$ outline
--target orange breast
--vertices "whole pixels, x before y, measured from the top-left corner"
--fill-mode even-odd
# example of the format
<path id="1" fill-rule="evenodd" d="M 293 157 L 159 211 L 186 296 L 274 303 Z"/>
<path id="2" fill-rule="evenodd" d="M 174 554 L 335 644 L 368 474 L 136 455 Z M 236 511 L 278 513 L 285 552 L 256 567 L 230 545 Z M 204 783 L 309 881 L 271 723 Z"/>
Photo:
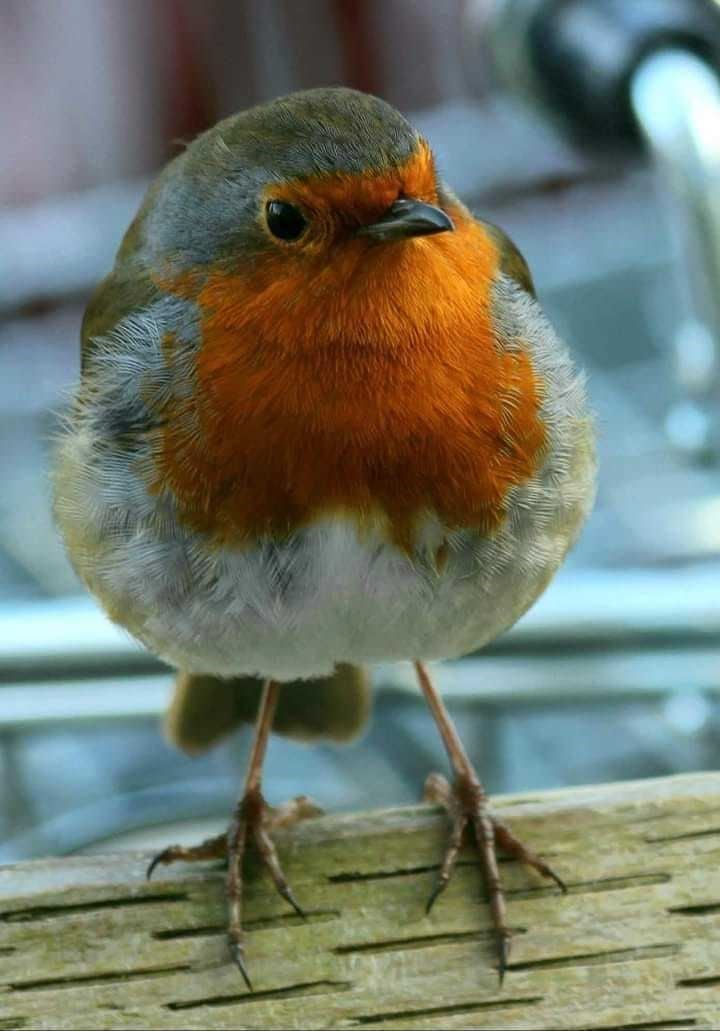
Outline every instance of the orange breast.
<path id="1" fill-rule="evenodd" d="M 267 258 L 255 264 L 250 272 L 230 274 L 217 267 L 202 279 L 185 277 L 163 287 L 195 298 L 201 311 L 202 346 L 197 363 L 197 396 L 167 412 L 155 490 L 172 490 L 183 523 L 227 543 L 250 542 L 259 535 L 282 535 L 332 513 L 351 515 L 361 527 L 381 517 L 392 540 L 405 549 L 413 549 L 416 529 L 427 513 L 435 513 L 447 526 L 492 532 L 502 521 L 510 488 L 527 480 L 542 462 L 546 433 L 539 415 L 540 387 L 526 352 L 499 349 L 491 327 L 490 289 L 499 259 L 493 242 L 460 207 L 452 212 L 457 232 L 386 245 L 348 239 L 330 255 Z"/>

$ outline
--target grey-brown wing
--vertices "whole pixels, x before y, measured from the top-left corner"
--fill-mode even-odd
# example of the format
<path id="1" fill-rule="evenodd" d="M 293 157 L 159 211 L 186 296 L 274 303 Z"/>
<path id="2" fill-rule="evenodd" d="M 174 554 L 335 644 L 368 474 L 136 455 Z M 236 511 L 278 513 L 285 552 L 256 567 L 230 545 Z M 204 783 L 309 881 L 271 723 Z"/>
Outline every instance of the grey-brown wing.
<path id="1" fill-rule="evenodd" d="M 502 272 L 521 286 L 535 298 L 536 293 L 531 273 L 525 258 L 509 236 L 499 227 L 487 221 L 479 220 L 498 248 L 501 257 L 500 262 L 500 268 Z"/>

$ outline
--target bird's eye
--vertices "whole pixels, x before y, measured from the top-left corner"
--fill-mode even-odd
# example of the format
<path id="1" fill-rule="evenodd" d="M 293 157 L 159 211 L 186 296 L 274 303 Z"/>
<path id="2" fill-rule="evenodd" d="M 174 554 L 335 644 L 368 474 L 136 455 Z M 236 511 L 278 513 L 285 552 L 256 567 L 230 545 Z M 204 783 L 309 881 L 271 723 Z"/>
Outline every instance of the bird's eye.
<path id="1" fill-rule="evenodd" d="M 269 230 L 277 238 L 286 241 L 293 241 L 298 239 L 305 230 L 307 223 L 301 212 L 293 205 L 283 201 L 271 200 L 266 204 L 266 219 Z"/>

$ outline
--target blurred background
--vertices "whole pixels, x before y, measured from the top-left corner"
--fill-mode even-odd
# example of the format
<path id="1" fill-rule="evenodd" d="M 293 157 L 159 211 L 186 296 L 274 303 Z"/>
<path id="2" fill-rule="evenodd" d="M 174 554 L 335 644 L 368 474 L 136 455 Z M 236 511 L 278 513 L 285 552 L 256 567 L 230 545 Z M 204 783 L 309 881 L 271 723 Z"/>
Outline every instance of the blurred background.
<path id="1" fill-rule="evenodd" d="M 0 860 L 187 840 L 224 825 L 241 783 L 250 731 L 240 733 L 207 757 L 191 760 L 172 751 L 161 739 L 160 722 L 172 675 L 107 621 L 77 581 L 65 558 L 51 518 L 47 472 L 53 432 L 79 371 L 78 331 L 92 285 L 104 275 L 151 176 L 186 140 L 224 115 L 293 89 L 342 83 L 377 93 L 399 107 L 431 139 L 444 176 L 478 214 L 505 227 L 530 261 L 542 303 L 586 370 L 600 431 L 600 486 L 597 507 L 573 556 L 534 610 L 482 655 L 443 665 L 437 675 L 478 769 L 492 792 L 518 791 L 717 767 L 720 738 L 720 91 L 720 5 L 714 0 L 205 0 L 5 0 L 0 7 L 0 821 Z M 312 747 L 273 740 L 266 769 L 266 793 L 272 802 L 306 791 L 330 810 L 414 802 L 430 769 L 446 767 L 437 734 L 404 666 L 378 669 L 374 719 L 365 737 L 351 748 Z"/>

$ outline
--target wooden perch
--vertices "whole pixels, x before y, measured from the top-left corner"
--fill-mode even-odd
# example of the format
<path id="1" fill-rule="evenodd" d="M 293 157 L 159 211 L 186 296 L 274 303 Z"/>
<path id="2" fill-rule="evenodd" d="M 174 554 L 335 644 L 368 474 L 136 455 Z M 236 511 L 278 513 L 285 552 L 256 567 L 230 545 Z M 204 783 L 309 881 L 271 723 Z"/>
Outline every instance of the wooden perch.
<path id="1" fill-rule="evenodd" d="M 37 861 L 0 869 L 0 1029 L 337 1028 L 647 1029 L 720 1028 L 720 774 L 705 774 L 496 799 L 495 809 L 529 845 L 548 858 L 570 885 L 565 897 L 513 862 L 501 864 L 515 940 L 504 988 L 499 987 L 479 869 L 470 848 L 463 854 L 452 883 L 429 918 L 423 914 L 447 833 L 444 817 L 430 807 L 321 818 L 278 836 L 282 862 L 309 919 L 296 917 L 257 871 L 247 878 L 247 957 L 257 991 L 248 993 L 226 953 L 223 872 L 216 866 L 167 869 L 148 885 L 144 878 L 147 855 L 122 854 Z"/>

